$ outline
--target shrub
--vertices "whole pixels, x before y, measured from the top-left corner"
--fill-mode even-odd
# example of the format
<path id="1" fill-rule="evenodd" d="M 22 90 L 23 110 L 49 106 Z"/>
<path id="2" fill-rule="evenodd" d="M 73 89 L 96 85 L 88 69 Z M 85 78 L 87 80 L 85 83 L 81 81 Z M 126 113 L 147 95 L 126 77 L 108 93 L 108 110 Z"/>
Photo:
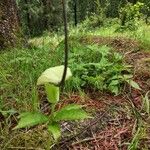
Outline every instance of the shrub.
<path id="1" fill-rule="evenodd" d="M 82 106 L 74 104 L 71 104 L 64 107 L 59 110 L 56 111 L 55 108 L 59 101 L 60 90 L 59 89 L 59 84 L 62 78 L 63 73 L 64 69 L 64 66 L 56 66 L 58 67 L 53 67 L 48 69 L 42 73 L 42 75 L 38 78 L 37 85 L 44 85 L 48 100 L 49 104 L 50 102 L 51 110 L 51 114 L 48 116 L 42 113 L 38 108 L 38 101 L 36 98 L 35 103 L 37 103 L 33 106 L 36 106 L 33 112 L 25 112 L 20 114 L 19 119 L 20 117 L 20 120 L 18 124 L 14 129 L 18 129 L 22 128 L 31 127 L 38 125 L 44 124 L 46 125 L 48 130 L 53 136 L 56 141 L 60 138 L 61 134 L 61 130 L 59 122 L 61 121 L 76 120 L 81 120 L 86 118 L 90 118 L 86 112 L 82 109 Z M 71 72 L 69 68 L 67 68 L 67 71 L 66 80 L 72 76 Z"/>
<path id="2" fill-rule="evenodd" d="M 139 87 L 132 79 L 133 76 L 131 74 L 130 66 L 124 64 L 123 61 L 123 56 L 118 53 L 113 51 L 110 47 L 106 46 L 102 46 L 100 47 L 96 45 L 91 46 L 87 46 L 83 45 L 79 44 L 73 45 L 71 46 L 70 51 L 70 56 L 69 65 L 73 73 L 73 77 L 68 83 L 67 81 L 66 90 L 73 90 L 77 91 L 83 89 L 92 88 L 96 90 L 99 90 L 104 91 L 104 90 L 112 92 L 112 93 L 119 94 L 121 88 L 124 83 L 128 83 L 135 88 L 141 89 Z"/>
<path id="3" fill-rule="evenodd" d="M 120 12 L 121 26 L 116 30 L 120 31 L 127 30 L 125 29 L 132 30 L 137 30 L 139 22 L 138 23 L 139 17 L 140 19 L 142 15 L 141 10 L 144 5 L 143 3 L 139 2 L 137 2 L 137 3 L 133 5 L 132 3 L 126 3 L 128 4 L 124 6 L 126 7 L 122 7 L 120 10 Z"/>

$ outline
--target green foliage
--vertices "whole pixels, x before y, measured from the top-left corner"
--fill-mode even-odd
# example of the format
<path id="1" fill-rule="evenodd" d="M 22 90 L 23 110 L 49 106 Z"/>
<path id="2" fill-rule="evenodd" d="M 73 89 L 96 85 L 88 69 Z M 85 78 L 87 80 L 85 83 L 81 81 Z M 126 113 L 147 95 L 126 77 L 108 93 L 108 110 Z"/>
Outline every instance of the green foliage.
<path id="1" fill-rule="evenodd" d="M 126 66 L 122 61 L 123 57 L 119 53 L 115 53 L 111 47 L 106 46 L 88 45 L 86 42 L 84 43 L 83 39 L 92 35 L 97 37 L 99 36 L 105 39 L 105 37 L 112 37 L 110 38 L 121 36 L 134 39 L 143 45 L 141 49 L 145 50 L 145 49 L 149 50 L 150 36 L 149 32 L 150 30 L 148 26 L 141 22 L 140 26 L 136 32 L 128 31 L 123 32 L 125 33 L 120 33 L 114 32 L 119 24 L 114 24 L 110 26 L 88 30 L 86 28 L 82 28 L 82 25 L 77 28 L 70 28 L 69 46 L 70 54 L 70 58 L 69 65 L 72 70 L 74 75 L 71 80 L 67 81 L 66 90 L 76 90 L 80 91 L 82 89 L 89 88 L 96 89 L 104 91 L 110 91 L 114 93 L 119 93 L 122 88 L 124 84 L 129 83 L 134 87 L 139 88 L 136 83 L 131 82 L 134 76 L 131 76 L 130 67 Z M 4 117 L 8 117 L 13 115 L 18 112 L 31 111 L 32 113 L 37 112 L 39 113 L 39 102 L 35 85 L 36 84 L 36 80 L 41 72 L 46 68 L 60 64 L 63 64 L 63 45 L 62 36 L 58 34 L 46 32 L 42 37 L 37 37 L 30 40 L 30 45 L 29 49 L 14 49 L 9 51 L 1 52 L 0 57 L 0 94 L 1 92 L 0 101 L 0 112 Z M 49 132 L 53 134 L 54 139 L 59 139 L 60 135 L 60 129 L 59 122 L 52 122 L 48 120 L 46 123 Z M 145 95 L 143 99 L 143 104 L 142 113 L 144 112 L 148 114 L 149 107 L 148 100 Z M 109 76 L 108 71 L 112 71 L 114 68 L 113 74 L 115 74 L 116 70 L 120 65 L 120 68 L 124 67 L 122 73 L 117 73 L 116 72 L 117 76 Z M 13 134 L 17 134 L 16 131 L 11 133 L 11 137 L 9 131 L 6 141 L 10 140 L 12 138 Z M 118 63 L 118 67 L 113 67 L 105 65 L 108 63 L 114 63 L 114 66 Z M 47 100 L 51 99 L 49 95 L 53 96 L 47 91 Z M 79 109 L 74 109 L 69 112 L 75 113 Z M 24 138 L 19 131 L 17 136 L 20 135 L 22 140 Z M 2 128 L 4 134 L 1 135 L 5 137 L 7 134 Z M 70 120 L 71 116 L 69 114 L 66 118 Z M 100 68 L 100 63 L 105 69 Z M 2 142 L 5 146 L 5 142 L 2 138 Z M 32 122 L 28 122 L 30 127 Z M 102 70 L 99 74 L 96 72 Z M 35 138 L 34 137 L 35 141 L 40 141 Z M 92 40 L 88 42 L 92 44 Z M 54 105 L 52 109 L 56 109 Z M 114 61 L 119 59 L 121 61 Z M 107 57 L 107 63 L 105 62 Z M 112 57 L 114 55 L 115 59 Z M 58 112 L 62 111 L 60 109 Z M 117 74 L 121 74 L 120 76 Z M 18 110 L 17 112 L 14 110 Z M 41 135 L 45 135 L 44 133 Z"/>
<path id="2" fill-rule="evenodd" d="M 26 127 L 30 127 L 41 124 L 48 122 L 48 117 L 43 114 L 39 112 L 27 112 L 23 113 L 19 116 L 20 120 L 18 124 L 14 129 L 24 128 Z"/>
<path id="3" fill-rule="evenodd" d="M 92 14 L 92 15 L 86 18 L 86 20 L 84 20 L 83 25 L 85 27 L 88 29 L 92 29 L 98 27 L 100 28 L 101 27 L 104 25 L 104 20 L 102 16 L 96 14 Z"/>
<path id="4" fill-rule="evenodd" d="M 133 136 L 133 138 L 131 142 L 128 147 L 128 150 L 134 150 L 139 149 L 140 141 L 141 139 L 145 138 L 146 134 L 146 130 L 147 128 L 143 122 L 142 121 L 138 123 L 140 124 L 137 125 L 137 132 L 136 130 Z"/>
<path id="5" fill-rule="evenodd" d="M 149 116 L 150 114 L 150 104 L 149 93 L 150 93 L 149 90 L 143 98 L 142 110 L 144 110 Z"/>
<path id="6" fill-rule="evenodd" d="M 45 83 L 45 90 L 47 94 L 48 100 L 50 103 L 54 103 L 54 104 L 58 102 L 59 100 L 59 87 L 55 86 L 51 84 L 47 83 L 46 85 Z"/>
<path id="7" fill-rule="evenodd" d="M 108 1 L 103 2 L 98 0 L 94 1 L 93 0 L 94 4 L 95 2 L 96 8 L 95 12 L 91 13 L 91 15 L 86 18 L 83 22 L 83 26 L 87 28 L 88 29 L 92 29 L 97 27 L 101 28 L 100 27 L 104 26 L 104 25 L 106 21 L 106 15 L 107 9 L 109 5 Z"/>
<path id="8" fill-rule="evenodd" d="M 141 89 L 138 84 L 134 81 L 130 79 L 125 80 L 130 84 L 128 85 L 130 85 L 134 88 L 140 90 L 141 90 Z"/>
<path id="9" fill-rule="evenodd" d="M 54 116 L 53 120 L 56 121 L 61 121 L 65 120 L 63 121 L 74 120 L 79 120 L 89 118 L 87 115 L 87 114 L 82 108 L 81 110 L 82 106 L 73 104 L 73 105 L 71 104 L 63 108 L 59 111 L 54 114 Z"/>
<path id="10" fill-rule="evenodd" d="M 48 130 L 53 136 L 56 141 L 60 138 L 61 134 L 61 129 L 59 124 L 55 122 L 52 123 L 48 125 Z"/>
<path id="11" fill-rule="evenodd" d="M 137 30 L 138 26 L 139 20 L 142 16 L 141 10 L 144 6 L 144 4 L 140 2 L 135 3 L 137 4 L 128 3 L 123 7 L 120 9 L 121 26 L 118 30 L 128 30 L 126 29 L 131 30 Z"/>
<path id="12" fill-rule="evenodd" d="M 83 0 L 85 1 L 77 0 L 67 0 L 68 21 L 70 24 L 74 24 L 75 18 L 75 12 L 74 7 L 76 1 L 77 13 L 77 20 L 78 24 L 84 22 L 84 27 L 90 28 L 95 27 L 100 27 L 106 24 L 106 20 L 109 18 L 119 18 L 119 12 L 120 14 L 120 18 L 124 17 L 124 13 L 127 13 L 126 28 L 128 28 L 134 29 L 138 27 L 136 26 L 132 26 L 136 23 L 134 21 L 139 15 L 144 14 L 146 20 L 149 20 L 149 12 L 150 5 L 148 0 L 146 0 L 138 2 L 134 5 L 132 3 L 128 3 L 128 1 L 122 0 L 92 0 L 94 1 L 88 0 Z M 22 27 L 23 30 L 26 35 L 31 36 L 39 35 L 46 31 L 48 31 L 52 32 L 54 30 L 59 32 L 63 25 L 62 14 L 62 5 L 60 0 L 27 0 L 25 1 L 17 0 Z M 144 4 L 144 7 L 141 11 L 141 4 Z M 124 28 L 126 27 L 122 27 L 122 31 Z M 119 9 L 121 6 L 121 10 Z"/>
<path id="13" fill-rule="evenodd" d="M 48 101 L 51 105 L 51 114 L 48 116 L 45 115 L 39 112 L 27 112 L 23 113 L 19 116 L 20 120 L 18 124 L 14 129 L 24 128 L 27 127 L 31 127 L 37 125 L 44 124 L 48 124 L 48 130 L 53 136 L 56 141 L 60 138 L 61 134 L 60 126 L 59 126 L 58 122 L 61 121 L 76 120 L 80 120 L 84 119 L 89 118 L 88 114 L 82 109 L 82 106 L 73 104 L 74 105 L 69 105 L 60 109 L 61 110 L 55 111 L 55 107 L 56 105 L 59 101 L 59 87 L 55 85 L 52 85 L 52 84 L 61 80 L 63 72 L 63 68 L 65 67 L 59 66 L 56 67 L 51 67 L 53 68 L 48 69 L 44 72 L 42 74 L 39 78 L 37 84 L 39 85 L 39 80 L 40 78 L 40 85 L 44 85 L 45 86 L 45 90 L 48 98 Z M 66 79 L 67 79 L 72 75 L 68 67 L 67 72 Z M 57 76 L 60 79 L 55 80 Z"/>
<path id="14" fill-rule="evenodd" d="M 93 88 L 93 89 L 98 90 L 104 91 L 105 90 L 109 91 L 117 95 L 118 94 L 120 93 L 122 86 L 126 83 L 130 84 L 133 88 L 140 89 L 140 87 L 132 80 L 133 76 L 131 74 L 130 66 L 124 64 L 123 61 L 123 56 L 116 52 L 113 52 L 110 47 L 106 46 L 98 46 L 96 45 L 83 47 L 85 48 L 81 50 L 82 47 L 81 45 L 78 45 L 77 48 L 74 47 L 71 51 L 69 63 L 70 67 L 72 70 L 74 76 L 73 77 L 67 84 L 66 89 L 73 90 L 77 90 Z M 81 49 L 76 54 L 76 49 Z"/>

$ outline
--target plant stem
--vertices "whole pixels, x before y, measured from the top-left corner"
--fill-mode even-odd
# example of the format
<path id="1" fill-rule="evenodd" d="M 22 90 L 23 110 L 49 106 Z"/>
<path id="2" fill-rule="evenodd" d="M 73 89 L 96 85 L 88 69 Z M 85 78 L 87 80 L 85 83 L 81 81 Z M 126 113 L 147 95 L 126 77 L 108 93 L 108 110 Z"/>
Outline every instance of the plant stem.
<path id="1" fill-rule="evenodd" d="M 56 104 L 52 104 L 51 107 L 51 113 L 53 116 L 53 112 L 54 114 Z"/>
<path id="2" fill-rule="evenodd" d="M 66 0 L 62 0 L 63 12 L 64 26 L 65 40 L 65 58 L 64 67 L 64 71 L 62 79 L 60 83 L 60 85 L 62 86 L 62 90 L 64 88 L 65 80 L 67 72 L 68 62 L 68 34 L 67 23 L 67 19 L 66 4 Z"/>

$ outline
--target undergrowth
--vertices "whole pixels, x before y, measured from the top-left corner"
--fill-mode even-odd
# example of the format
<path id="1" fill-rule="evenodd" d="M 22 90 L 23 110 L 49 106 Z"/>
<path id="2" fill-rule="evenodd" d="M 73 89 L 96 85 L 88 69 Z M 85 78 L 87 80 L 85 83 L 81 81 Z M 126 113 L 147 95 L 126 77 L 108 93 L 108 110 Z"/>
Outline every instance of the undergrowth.
<path id="1" fill-rule="evenodd" d="M 66 81 L 65 92 L 78 91 L 91 88 L 95 90 L 106 91 L 111 92 L 115 94 L 119 94 L 123 86 L 129 84 L 135 88 L 139 88 L 137 84 L 132 80 L 133 76 L 131 75 L 133 74 L 129 66 L 125 64 L 123 60 L 124 58 L 121 54 L 117 53 L 112 47 L 104 45 L 99 45 L 101 46 L 91 44 L 89 45 L 80 42 L 81 37 L 93 35 L 104 37 L 124 37 L 128 38 L 133 39 L 139 42 L 140 46 L 140 50 L 150 50 L 150 26 L 142 24 L 136 31 L 132 31 L 116 32 L 118 24 L 114 24 L 108 25 L 104 27 L 88 30 L 81 25 L 79 25 L 77 29 L 71 27 L 69 42 L 69 48 L 70 52 L 69 57 L 69 66 L 73 73 L 73 77 L 70 81 Z M 29 40 L 30 48 L 17 49 L 13 49 L 5 52 L 1 51 L 0 56 L 0 115 L 1 113 L 8 118 L 13 114 L 24 111 L 32 111 L 34 104 L 34 91 L 36 84 L 37 79 L 42 72 L 47 68 L 63 64 L 64 46 L 62 34 L 58 35 L 54 33 L 46 33 L 41 37 L 40 37 Z M 44 147 L 49 141 L 47 133 L 41 129 L 38 129 L 42 132 L 38 132 L 40 133 L 29 131 L 32 136 L 33 140 L 29 140 L 28 135 L 22 131 L 18 133 L 14 131 L 11 137 L 17 134 L 19 140 L 21 141 L 17 140 L 18 144 L 23 143 L 24 139 L 26 139 L 28 147 L 28 142 L 34 142 L 29 144 L 35 146 L 35 142 L 40 148 L 40 141 L 44 140 L 44 144 L 42 146 Z M 5 148 L 11 143 L 9 128 L 11 128 L 11 124 L 7 119 L 5 122 L 6 129 L 0 129 L 0 139 L 4 142 L 0 142 Z M 135 138 L 131 142 L 130 148 L 133 147 L 135 142 L 139 141 L 139 133 L 141 133 L 141 128 L 140 131 L 135 132 Z M 149 106 L 148 99 L 143 105 L 148 114 Z M 39 141 L 35 141 L 36 137 L 40 137 Z M 145 106 L 146 102 L 148 104 Z"/>
<path id="2" fill-rule="evenodd" d="M 11 102 L 17 107 L 23 105 L 22 109 L 31 109 L 32 95 L 31 91 L 35 86 L 36 80 L 41 72 L 47 68 L 63 64 L 63 45 L 62 36 L 52 33 L 46 33 L 41 37 L 29 40 L 30 48 L 24 49 L 15 49 L 5 52 L 1 52 L 0 57 L 0 67 L 1 71 L 0 75 L 1 93 L 1 104 L 2 106 L 5 100 L 5 108 L 9 107 Z M 92 35 L 98 35 L 103 37 L 112 36 L 112 37 L 119 36 L 124 36 L 132 38 L 137 39 L 141 42 L 141 47 L 144 49 L 149 50 L 149 44 L 150 40 L 149 33 L 149 27 L 144 25 L 140 27 L 137 31 L 120 33 L 116 33 L 115 30 L 118 24 L 115 24 L 110 27 L 106 27 L 96 28 L 95 30 L 87 31 L 86 29 L 81 32 L 82 26 L 81 24 L 77 29 L 71 28 L 69 45 L 70 55 L 70 59 L 69 64 L 74 73 L 75 76 L 70 83 L 67 83 L 66 88 L 68 90 L 78 90 L 82 87 L 92 85 L 94 88 L 103 90 L 106 89 L 110 90 L 111 88 L 109 84 L 112 83 L 107 79 L 111 79 L 115 74 L 109 77 L 109 73 L 113 72 L 113 68 L 117 72 L 121 72 L 126 69 L 129 71 L 126 67 L 122 62 L 122 57 L 119 53 L 114 53 L 114 50 L 110 47 L 105 46 L 100 47 L 93 45 L 85 45 L 80 43 L 80 38 L 85 36 Z M 84 70 L 88 72 L 92 69 L 92 74 L 87 76 L 82 80 L 86 73 Z M 115 91 L 119 91 L 117 90 L 120 89 L 120 85 L 123 81 L 114 83 L 119 85 Z M 98 74 L 93 73 L 96 68 L 102 74 L 96 73 Z M 99 68 L 105 65 L 105 69 L 103 71 Z M 107 65 L 102 61 L 106 61 L 109 63 Z M 112 69 L 111 64 L 115 64 Z M 98 82 L 95 82 L 96 79 L 99 79 Z M 80 71 L 84 71 L 83 75 Z M 103 59 L 101 59 L 103 54 Z M 108 56 L 105 55 L 108 53 Z"/>

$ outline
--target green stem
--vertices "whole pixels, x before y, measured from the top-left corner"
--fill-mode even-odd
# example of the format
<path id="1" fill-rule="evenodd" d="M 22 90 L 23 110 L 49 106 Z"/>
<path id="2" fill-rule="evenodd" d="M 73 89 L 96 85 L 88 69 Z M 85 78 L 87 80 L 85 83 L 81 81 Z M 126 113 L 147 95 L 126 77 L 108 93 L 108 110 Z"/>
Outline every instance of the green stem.
<path id="1" fill-rule="evenodd" d="M 51 113 L 49 117 L 49 123 L 50 125 L 53 121 L 53 117 L 55 110 L 55 108 L 56 104 L 51 104 Z"/>
<path id="2" fill-rule="evenodd" d="M 51 107 L 51 115 L 53 115 L 53 112 L 54 114 L 56 104 L 52 104 Z"/>

